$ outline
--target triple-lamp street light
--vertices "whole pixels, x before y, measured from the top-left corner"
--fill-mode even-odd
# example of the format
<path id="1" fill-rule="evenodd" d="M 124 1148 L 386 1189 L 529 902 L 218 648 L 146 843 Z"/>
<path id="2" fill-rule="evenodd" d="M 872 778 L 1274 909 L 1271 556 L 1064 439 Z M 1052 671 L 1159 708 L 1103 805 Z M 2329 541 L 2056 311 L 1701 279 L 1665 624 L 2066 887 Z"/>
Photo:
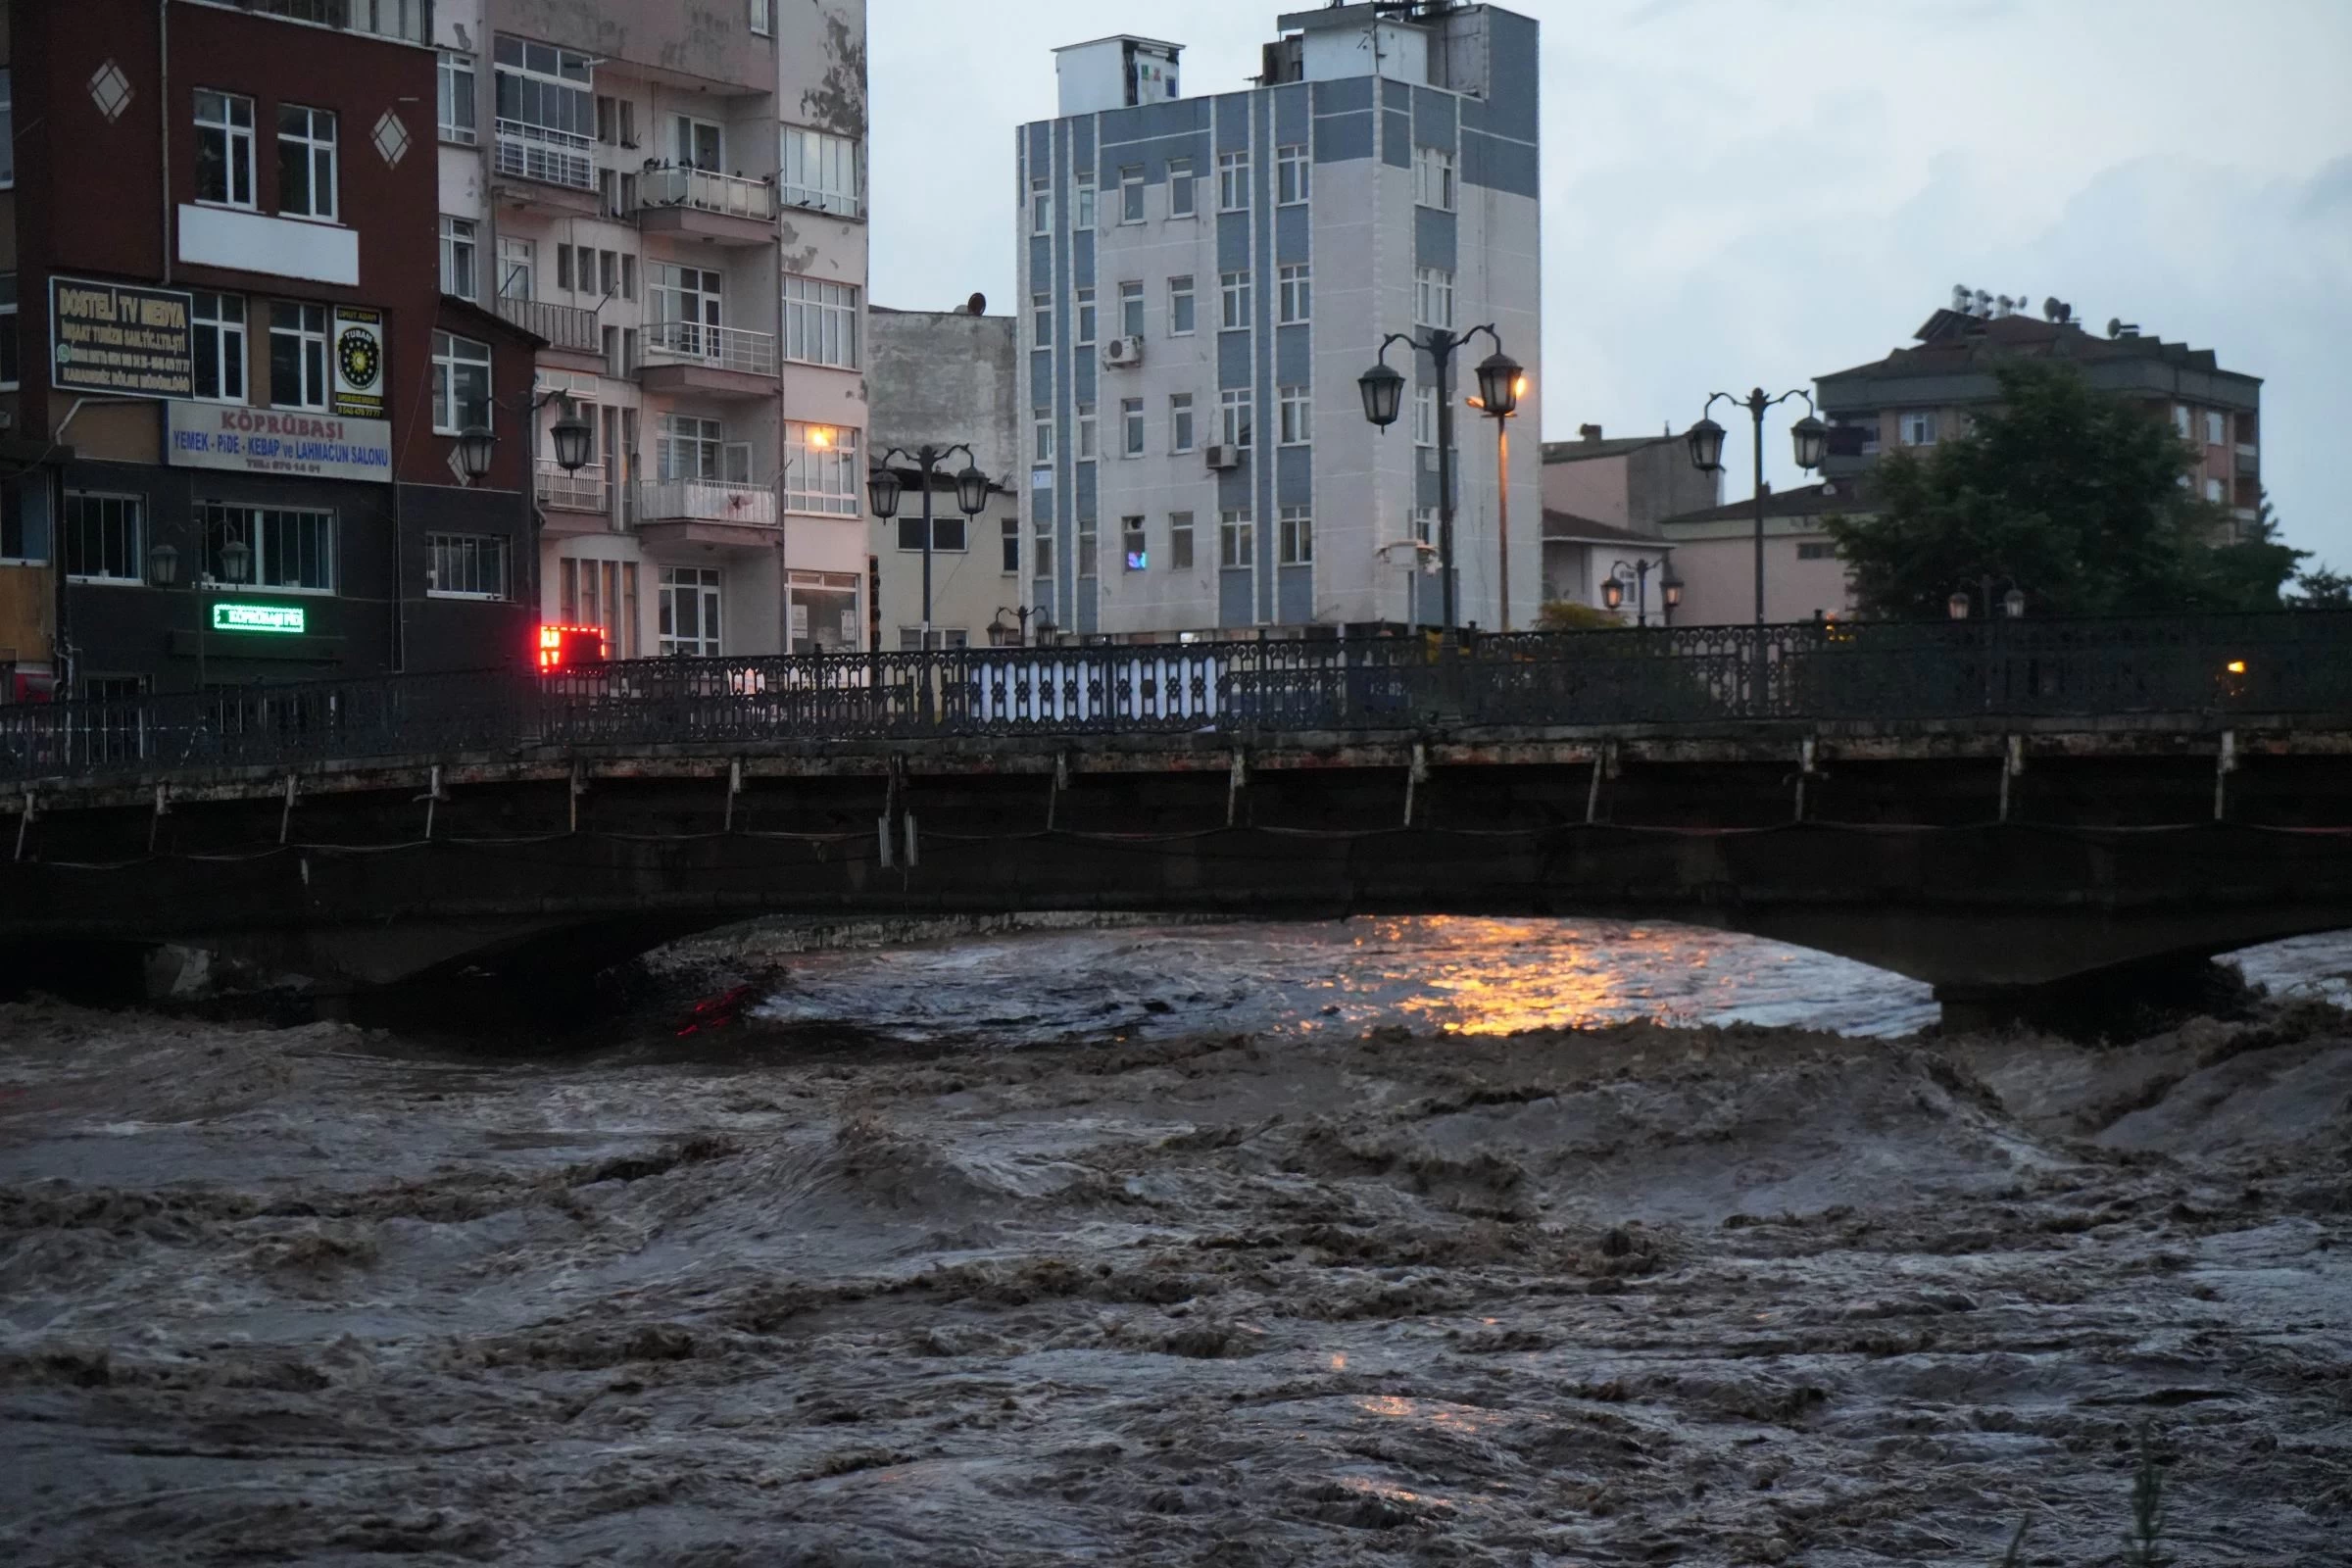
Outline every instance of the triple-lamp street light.
<path id="1" fill-rule="evenodd" d="M 1366 418 L 1384 430 L 1399 416 L 1406 377 L 1385 361 L 1389 347 L 1400 342 L 1419 353 L 1428 353 L 1435 367 L 1440 534 L 1438 548 L 1442 586 L 1443 640 L 1449 646 L 1457 639 L 1454 547 L 1452 359 L 1456 351 L 1482 331 L 1494 344 L 1494 351 L 1476 368 L 1483 412 L 1498 419 L 1507 418 L 1517 406 L 1522 367 L 1508 356 L 1492 324 L 1481 324 L 1458 334 L 1446 327 L 1422 327 L 1420 336 L 1392 332 L 1383 339 L 1377 364 L 1358 378 Z"/>
<path id="2" fill-rule="evenodd" d="M 1637 584 L 1637 627 L 1646 626 L 1646 579 L 1652 570 L 1661 570 L 1662 603 L 1669 612 L 1680 605 L 1685 584 L 1660 563 L 1643 558 L 1631 565 L 1622 560 L 1612 564 L 1610 574 L 1602 583 L 1602 595 L 1605 607 L 1612 612 L 1619 610 L 1624 603 L 1626 578 L 1630 573 Z"/>
<path id="3" fill-rule="evenodd" d="M 1828 428 L 1818 417 L 1809 395 L 1797 389 L 1768 399 L 1759 387 L 1742 400 L 1722 391 L 1710 396 L 1699 419 L 1686 436 L 1694 466 L 1708 472 L 1722 472 L 1722 454 L 1726 431 L 1707 416 L 1717 400 L 1748 408 L 1754 424 L 1754 624 L 1760 629 L 1765 623 L 1765 492 L 1763 474 L 1763 420 L 1767 409 L 1792 398 L 1804 398 L 1809 413 L 1793 424 L 1791 434 L 1797 466 L 1808 472 L 1820 466 L 1826 454 Z"/>
<path id="4" fill-rule="evenodd" d="M 197 689 L 200 694 L 207 688 L 207 638 L 211 593 L 217 579 L 200 558 L 192 585 L 197 597 L 196 634 Z M 218 553 L 219 582 L 234 588 L 248 582 L 252 557 L 250 547 L 237 538 L 226 539 Z M 149 580 L 153 586 L 168 590 L 175 585 L 178 574 L 178 550 L 166 542 L 151 547 L 147 561 Z"/>
<path id="5" fill-rule="evenodd" d="M 925 444 L 910 453 L 893 447 L 869 469 L 868 492 L 872 514 L 886 521 L 896 518 L 905 482 L 889 461 L 894 458 L 906 459 L 918 467 L 922 486 L 922 594 L 921 644 L 927 652 L 932 646 L 932 565 L 934 538 L 934 472 L 942 462 L 959 452 L 967 459 L 964 466 L 955 477 L 957 505 L 968 520 L 985 509 L 992 481 L 978 468 L 970 447 L 960 444 L 943 447 Z"/>

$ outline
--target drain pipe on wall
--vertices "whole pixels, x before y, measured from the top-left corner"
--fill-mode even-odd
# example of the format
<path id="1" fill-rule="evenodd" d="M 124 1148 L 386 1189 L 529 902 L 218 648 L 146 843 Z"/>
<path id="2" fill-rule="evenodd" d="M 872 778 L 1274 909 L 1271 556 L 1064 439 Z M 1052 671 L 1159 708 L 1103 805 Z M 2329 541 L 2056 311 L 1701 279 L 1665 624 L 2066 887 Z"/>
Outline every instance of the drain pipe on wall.
<path id="1" fill-rule="evenodd" d="M 174 246 L 172 228 L 174 210 L 171 185 L 172 166 L 170 154 L 172 118 L 169 60 L 169 19 L 171 0 L 158 0 L 159 49 L 159 166 L 161 173 L 161 217 L 160 243 L 162 252 L 161 276 L 163 284 L 168 287 L 173 280 Z"/>

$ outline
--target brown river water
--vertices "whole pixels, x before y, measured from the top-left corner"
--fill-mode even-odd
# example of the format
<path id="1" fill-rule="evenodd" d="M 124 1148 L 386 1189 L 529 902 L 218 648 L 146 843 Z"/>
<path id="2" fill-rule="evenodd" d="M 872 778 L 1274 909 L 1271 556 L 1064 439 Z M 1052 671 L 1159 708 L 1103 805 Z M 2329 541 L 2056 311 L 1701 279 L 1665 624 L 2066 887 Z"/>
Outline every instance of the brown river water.
<path id="1" fill-rule="evenodd" d="M 681 1041 L 666 1004 L 562 1054 L 409 1039 L 326 1024 L 281 1030 L 27 1003 L 0 1014 L 0 1563 L 668 1565 L 1995 1563 L 2022 1519 L 2030 1563 L 2115 1562 L 2143 1440 L 2166 1477 L 2168 1537 L 2180 1564 L 2352 1562 L 2352 940 L 2278 944 L 2240 960 L 2275 998 L 2237 1021 L 2198 1020 L 2130 1046 L 1935 1036 L 1923 988 L 1822 956 L 1679 927 L 1435 919 L 998 933 L 920 945 L 800 953 L 739 1029 Z"/>

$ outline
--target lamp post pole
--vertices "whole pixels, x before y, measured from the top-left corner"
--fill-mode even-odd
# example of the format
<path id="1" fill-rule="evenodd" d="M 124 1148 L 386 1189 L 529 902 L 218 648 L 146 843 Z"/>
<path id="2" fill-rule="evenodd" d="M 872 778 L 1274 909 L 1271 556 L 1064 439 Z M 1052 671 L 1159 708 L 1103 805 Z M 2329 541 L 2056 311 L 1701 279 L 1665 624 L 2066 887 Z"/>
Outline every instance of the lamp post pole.
<path id="1" fill-rule="evenodd" d="M 1754 624 L 1760 632 L 1766 621 L 1765 497 L 1762 458 L 1764 415 L 1770 408 L 1791 399 L 1803 399 L 1809 412 L 1790 428 L 1797 466 L 1808 471 L 1819 467 L 1826 451 L 1827 428 L 1818 417 L 1809 394 L 1796 388 L 1772 398 L 1756 387 L 1744 400 L 1723 391 L 1711 395 L 1702 411 L 1702 417 L 1687 434 L 1693 465 L 1704 471 L 1720 472 L 1724 429 L 1708 416 L 1717 400 L 1747 408 L 1753 424 Z"/>
<path id="2" fill-rule="evenodd" d="M 522 511 L 521 547 L 529 553 L 527 572 L 520 574 L 529 586 L 531 612 L 535 618 L 543 613 L 536 481 L 539 438 L 537 416 L 550 402 L 561 402 L 561 412 L 552 432 L 557 464 L 568 475 L 585 466 L 594 431 L 567 392 L 557 390 L 539 391 L 535 374 L 532 388 L 516 397 L 515 405 L 526 429 L 526 469 L 518 489 Z M 486 400 L 481 406 L 482 419 L 467 424 L 458 438 L 458 460 L 469 485 L 479 483 L 488 476 L 494 457 L 495 437 L 488 423 L 490 406 Z"/>
<path id="3" fill-rule="evenodd" d="M 968 520 L 985 508 L 990 482 L 977 466 L 971 447 L 964 444 L 942 446 L 924 444 L 909 452 L 893 447 L 883 454 L 868 475 L 869 504 L 876 514 L 886 520 L 895 519 L 904 484 L 890 465 L 891 458 L 904 458 L 917 466 L 922 486 L 922 563 L 921 644 L 928 653 L 933 637 L 934 475 L 941 462 L 960 452 L 966 465 L 956 476 L 958 505 Z"/>

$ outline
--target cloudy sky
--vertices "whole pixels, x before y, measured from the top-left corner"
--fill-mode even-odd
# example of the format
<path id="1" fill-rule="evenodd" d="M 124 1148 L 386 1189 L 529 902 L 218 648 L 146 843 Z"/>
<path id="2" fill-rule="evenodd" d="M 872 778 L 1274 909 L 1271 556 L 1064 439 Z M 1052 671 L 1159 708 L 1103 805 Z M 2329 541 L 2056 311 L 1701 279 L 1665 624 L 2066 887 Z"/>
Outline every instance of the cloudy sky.
<path id="1" fill-rule="evenodd" d="M 1518 0 L 1544 23 L 1544 436 L 1567 439 L 1586 421 L 1622 434 L 1689 423 L 1709 391 L 1794 387 L 1902 344 L 1957 282 L 2039 301 L 2055 294 L 2099 328 L 2113 316 L 2219 354 L 2224 367 L 2264 377 L 2264 474 L 2289 540 L 2352 570 L 2352 504 L 2343 458 L 2352 436 L 2352 0 Z M 952 308 L 977 288 L 1002 312 L 1014 287 L 1013 126 L 1055 113 L 1052 47 L 1126 30 L 1185 43 L 1184 89 L 1193 96 L 1246 86 L 1286 0 L 871 0 L 873 300 L 888 307 Z M 1795 483 L 1779 430 L 1767 434 L 1777 483 Z"/>

